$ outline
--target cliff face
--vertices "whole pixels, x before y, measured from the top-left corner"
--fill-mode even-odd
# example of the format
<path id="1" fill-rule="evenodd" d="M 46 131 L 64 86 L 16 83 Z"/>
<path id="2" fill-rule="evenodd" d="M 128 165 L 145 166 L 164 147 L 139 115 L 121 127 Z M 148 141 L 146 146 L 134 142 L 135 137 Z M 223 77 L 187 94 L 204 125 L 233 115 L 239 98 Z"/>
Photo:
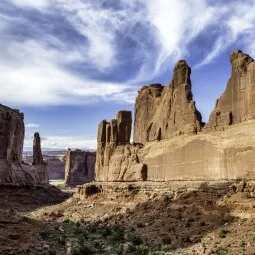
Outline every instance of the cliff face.
<path id="1" fill-rule="evenodd" d="M 175 67 L 173 79 L 169 86 L 165 87 L 159 84 L 153 84 L 142 88 L 136 100 L 134 131 L 134 144 L 130 146 L 129 142 L 118 144 L 117 132 L 113 139 L 107 134 L 112 134 L 113 127 L 117 126 L 118 120 L 108 122 L 104 121 L 99 124 L 97 169 L 96 167 L 97 181 L 136 181 L 140 180 L 163 181 L 174 180 L 229 179 L 249 177 L 255 178 L 254 164 L 255 142 L 254 138 L 255 122 L 255 63 L 252 58 L 240 51 L 235 51 L 231 54 L 232 74 L 228 82 L 226 90 L 217 102 L 215 107 L 206 126 L 202 128 L 203 124 L 192 97 L 190 75 L 191 71 L 185 61 L 179 61 Z"/>
<path id="2" fill-rule="evenodd" d="M 144 165 L 139 163 L 137 152 L 141 146 L 132 146 L 130 142 L 132 119 L 132 115 L 130 111 L 119 111 L 116 119 L 113 119 L 108 122 L 105 120 L 101 121 L 98 128 L 97 145 L 97 153 L 96 168 L 95 172 L 97 181 L 113 181 L 136 180 L 140 180 L 145 178 L 145 173 Z"/>
<path id="3" fill-rule="evenodd" d="M 14 162 L 21 163 L 22 159 L 22 155 L 24 136 L 25 131 L 23 119 L 24 119 L 24 115 L 17 110 L 12 109 L 3 105 L 0 105 L 0 159 L 4 159 L 10 162 Z"/>
<path id="4" fill-rule="evenodd" d="M 39 164 L 34 166 L 26 165 L 22 163 L 22 158 L 24 135 L 25 131 L 24 124 L 24 115 L 18 111 L 2 105 L 0 105 L 0 183 L 25 184 L 31 184 L 48 183 L 47 168 L 45 165 L 41 165 Z"/>
<path id="5" fill-rule="evenodd" d="M 174 71 L 174 76 L 172 81 L 169 85 L 165 87 L 159 84 L 154 84 L 144 87 L 140 90 L 136 100 L 135 111 L 134 136 L 134 142 L 144 144 L 149 141 L 167 139 L 176 135 L 185 134 L 196 133 L 200 131 L 202 126 L 201 121 L 202 121 L 201 114 L 197 111 L 191 90 L 191 84 L 190 77 L 191 69 L 183 59 L 176 64 Z"/>
<path id="6" fill-rule="evenodd" d="M 239 50 L 233 52 L 230 57 L 230 61 L 232 66 L 232 73 L 227 85 L 225 92 L 221 96 L 217 101 L 215 108 L 211 114 L 208 122 L 206 126 L 207 129 L 221 129 L 225 126 L 241 123 L 245 121 L 250 120 L 255 118 L 255 63 L 253 59 L 248 55 Z"/>
<path id="7" fill-rule="evenodd" d="M 86 182 L 90 182 L 94 180 L 95 171 L 96 153 L 94 152 L 90 152 L 78 150 L 72 151 L 68 149 L 66 157 L 65 174 L 65 181 L 66 185 L 70 186 L 74 186 L 86 183 Z"/>

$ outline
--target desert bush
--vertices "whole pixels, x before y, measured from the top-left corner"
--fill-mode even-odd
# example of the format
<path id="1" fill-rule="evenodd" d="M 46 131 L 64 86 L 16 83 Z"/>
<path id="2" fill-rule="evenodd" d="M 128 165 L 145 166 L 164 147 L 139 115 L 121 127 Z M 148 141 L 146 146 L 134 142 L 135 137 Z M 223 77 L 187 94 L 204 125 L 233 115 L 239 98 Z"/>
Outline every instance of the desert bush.
<path id="1" fill-rule="evenodd" d="M 133 233 L 131 234 L 130 234 L 128 239 L 130 240 L 128 241 L 135 245 L 140 245 L 144 242 L 143 241 L 141 237 L 138 233 Z"/>
<path id="2" fill-rule="evenodd" d="M 227 235 L 228 231 L 224 229 L 220 229 L 219 233 L 219 237 L 222 238 L 226 238 L 226 233 Z"/>

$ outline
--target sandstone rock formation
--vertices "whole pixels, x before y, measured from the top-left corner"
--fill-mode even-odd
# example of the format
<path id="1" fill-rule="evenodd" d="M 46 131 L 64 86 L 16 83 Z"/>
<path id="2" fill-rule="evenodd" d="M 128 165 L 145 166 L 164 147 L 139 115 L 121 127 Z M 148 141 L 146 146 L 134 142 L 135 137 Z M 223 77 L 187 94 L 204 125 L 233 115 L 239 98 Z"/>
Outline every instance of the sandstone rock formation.
<path id="1" fill-rule="evenodd" d="M 26 165 L 22 163 L 22 158 L 24 135 L 25 131 L 24 124 L 24 115 L 17 110 L 12 109 L 3 105 L 0 105 L 0 183 L 25 184 L 35 184 L 48 183 L 47 172 L 47 167 L 44 165 Z"/>
<path id="2" fill-rule="evenodd" d="M 248 177 L 255 178 L 255 161 L 254 157 L 255 149 L 255 140 L 254 136 L 255 124 L 255 63 L 252 58 L 240 51 L 235 51 L 231 54 L 232 74 L 225 91 L 216 104 L 216 108 L 212 113 L 206 127 L 202 128 L 203 124 L 199 113 L 192 98 L 190 75 L 191 71 L 185 61 L 179 61 L 175 67 L 173 79 L 169 86 L 164 87 L 159 84 L 153 84 L 142 88 L 136 100 L 134 131 L 134 144 L 127 143 L 118 143 L 118 120 L 113 120 L 108 123 L 104 121 L 99 124 L 96 178 L 100 181 L 127 181 L 148 180 L 153 181 L 186 180 L 232 179 Z"/>
<path id="3" fill-rule="evenodd" d="M 41 150 L 41 141 L 39 133 L 36 132 L 34 135 L 33 146 L 33 165 L 44 165 L 43 158 Z"/>
<path id="4" fill-rule="evenodd" d="M 96 154 L 95 152 L 91 152 L 78 150 L 72 151 L 68 149 L 66 157 L 65 176 L 65 181 L 66 185 L 70 186 L 74 186 L 82 184 L 93 181 L 94 180 L 95 170 Z"/>
<path id="5" fill-rule="evenodd" d="M 136 100 L 135 111 L 134 136 L 134 142 L 144 144 L 148 141 L 167 139 L 177 135 L 195 133 L 201 131 L 202 123 L 201 115 L 196 108 L 191 91 L 191 84 L 190 77 L 191 69 L 183 59 L 176 64 L 174 71 L 174 76 L 172 81 L 169 85 L 165 87 L 160 84 L 153 84 L 142 88 L 139 92 L 139 94 Z"/>
<path id="6" fill-rule="evenodd" d="M 109 123 L 105 120 L 101 121 L 98 128 L 97 145 L 97 153 L 96 168 L 95 173 L 97 181 L 114 181 L 137 180 L 142 180 L 146 179 L 146 166 L 139 162 L 137 152 L 141 146 L 138 145 L 134 146 L 130 144 L 131 129 L 132 123 L 132 115 L 130 111 L 120 111 L 117 115 L 117 119 L 112 119 Z"/>
<path id="7" fill-rule="evenodd" d="M 222 129 L 227 126 L 240 123 L 245 121 L 250 120 L 255 118 L 255 63 L 253 59 L 248 55 L 239 50 L 232 52 L 230 57 L 230 61 L 232 66 L 232 73 L 227 85 L 225 92 L 221 96 L 217 101 L 215 108 L 211 114 L 208 122 L 206 126 L 207 129 Z"/>

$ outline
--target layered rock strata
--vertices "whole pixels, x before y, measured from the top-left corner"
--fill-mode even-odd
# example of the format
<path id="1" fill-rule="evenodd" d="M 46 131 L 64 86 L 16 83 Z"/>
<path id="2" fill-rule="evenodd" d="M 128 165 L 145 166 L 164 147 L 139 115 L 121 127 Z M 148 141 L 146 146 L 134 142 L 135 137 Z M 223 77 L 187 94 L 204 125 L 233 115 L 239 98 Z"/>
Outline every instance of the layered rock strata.
<path id="1" fill-rule="evenodd" d="M 65 184 L 69 186 L 73 186 L 80 185 L 85 183 L 92 182 L 94 179 L 95 171 L 96 153 L 94 152 L 90 152 L 86 151 L 78 150 L 71 151 L 69 148 L 66 155 L 65 176 Z"/>
<path id="2" fill-rule="evenodd" d="M 96 168 L 95 173 L 97 181 L 114 181 L 137 180 L 146 180 L 146 166 L 139 162 L 138 152 L 140 145 L 135 146 L 130 144 L 131 129 L 132 123 L 132 115 L 130 111 L 119 111 L 116 119 L 113 119 L 108 122 L 105 120 L 101 121 L 98 128 L 97 145 L 97 151 Z"/>
<path id="3" fill-rule="evenodd" d="M 232 72 L 225 91 L 217 101 L 215 108 L 211 114 L 208 122 L 206 125 L 206 129 L 222 129 L 227 126 L 244 122 L 255 118 L 255 63 L 253 59 L 248 55 L 239 50 L 232 52 L 230 57 L 230 61 L 232 66 Z"/>
<path id="4" fill-rule="evenodd" d="M 164 87 L 160 84 L 153 84 L 142 88 L 139 93 L 136 99 L 135 110 L 134 137 L 134 142 L 144 144 L 149 141 L 168 139 L 176 135 L 196 133 L 201 131 L 202 123 L 201 115 L 196 108 L 191 91 L 191 83 L 190 79 L 191 69 L 184 60 L 180 60 L 175 66 L 173 79 L 169 85 Z"/>
<path id="5" fill-rule="evenodd" d="M 226 90 L 217 102 L 215 107 L 206 126 L 202 128 L 203 124 L 192 97 L 190 75 L 191 71 L 185 61 L 179 61 L 175 67 L 173 79 L 169 86 L 164 87 L 159 84 L 153 84 L 142 88 L 136 100 L 134 132 L 134 144 L 118 144 L 117 140 L 111 140 L 107 134 L 112 132 L 111 124 L 104 121 L 99 125 L 98 149 L 97 180 L 104 181 L 127 181 L 148 180 L 152 181 L 229 179 L 244 178 L 255 178 L 255 165 L 255 140 L 254 136 L 255 124 L 255 79 L 254 62 L 252 58 L 240 51 L 234 51 L 231 55 L 232 72 Z M 141 178 L 143 172 L 146 178 Z"/>
<path id="6" fill-rule="evenodd" d="M 47 167 L 44 165 L 33 165 L 23 164 L 22 161 L 23 144 L 25 131 L 24 124 L 24 115 L 17 110 L 12 109 L 3 105 L 0 105 L 0 183 L 3 184 L 7 183 L 16 184 L 43 184 L 48 183 L 47 172 Z"/>

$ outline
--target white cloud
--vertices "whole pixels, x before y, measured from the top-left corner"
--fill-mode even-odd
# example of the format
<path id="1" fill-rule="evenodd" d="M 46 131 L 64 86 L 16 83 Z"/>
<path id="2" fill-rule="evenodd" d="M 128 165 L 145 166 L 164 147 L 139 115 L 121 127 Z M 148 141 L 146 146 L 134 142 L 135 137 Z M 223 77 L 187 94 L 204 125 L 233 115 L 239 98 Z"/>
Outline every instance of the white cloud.
<path id="1" fill-rule="evenodd" d="M 209 52 L 196 66 L 197 68 L 210 63 L 224 50 L 243 36 L 244 48 L 255 53 L 255 1 L 236 1 L 232 6 L 228 1 L 219 3 L 207 0 L 136 0 L 130 1 L 126 0 L 118 1 L 120 8 L 116 9 L 102 7 L 102 1 L 62 0 L 11 0 L 13 4 L 23 8 L 34 8 L 40 11 L 42 16 L 48 13 L 58 15 L 66 20 L 71 29 L 76 30 L 84 40 L 84 43 L 72 44 L 72 40 L 62 40 L 51 31 L 55 24 L 51 24 L 50 29 L 38 28 L 37 34 L 26 38 L 20 39 L 10 31 L 17 24 L 30 24 L 34 23 L 20 17 L 14 18 L 7 14 L 1 14 L 0 25 L 0 82 L 1 86 L 0 101 L 7 104 L 36 105 L 57 105 L 82 104 L 94 102 L 100 99 L 122 101 L 130 103 L 134 101 L 136 86 L 140 83 L 144 83 L 154 78 L 169 68 L 179 59 L 190 55 L 195 56 L 197 52 L 190 52 L 189 47 L 194 40 L 203 33 L 211 33 L 209 28 L 213 27 L 215 35 L 211 49 L 205 49 Z M 134 73 L 133 78 L 125 82 L 117 83 L 109 81 L 101 82 L 89 77 L 89 73 L 78 74 L 72 71 L 69 66 L 74 65 L 81 65 L 97 70 L 98 74 L 114 74 L 115 68 L 132 61 L 134 57 L 138 60 L 140 65 Z M 129 60 L 122 57 L 126 50 L 118 47 L 119 40 L 125 41 L 127 37 L 137 46 L 137 57 L 131 52 Z M 135 31 L 140 26 L 144 26 L 147 30 L 143 36 Z M 122 70 L 124 76 L 126 70 Z"/>
<path id="2" fill-rule="evenodd" d="M 42 151 L 45 147 L 45 149 L 65 149 L 69 148 L 74 149 L 86 149 L 95 150 L 97 145 L 97 143 L 95 139 L 86 139 L 85 137 L 79 136 L 47 136 L 41 140 Z M 27 148 L 32 148 L 32 136 L 27 134 L 24 143 L 24 147 Z"/>
<path id="3" fill-rule="evenodd" d="M 40 125 L 35 123 L 29 123 L 24 126 L 27 128 L 36 128 L 40 127 Z"/>
<path id="4" fill-rule="evenodd" d="M 28 8 L 26 7 L 33 8 L 46 8 L 44 7 L 48 6 L 50 0 L 11 0 L 12 3 L 20 7 L 24 7 Z"/>
<path id="5" fill-rule="evenodd" d="M 95 81 L 77 76 L 62 67 L 60 64 L 70 60 L 64 57 L 62 52 L 56 49 L 50 49 L 42 42 L 40 43 L 33 40 L 22 42 L 11 42 L 8 44 L 0 43 L 2 51 L 0 53 L 0 77 L 2 92 L 0 95 L 0 101 L 6 103 L 11 103 L 27 105 L 57 105 L 82 104 L 91 103 L 97 97 L 102 97 L 107 98 L 114 94 L 122 93 L 127 87 L 125 85 Z"/>

